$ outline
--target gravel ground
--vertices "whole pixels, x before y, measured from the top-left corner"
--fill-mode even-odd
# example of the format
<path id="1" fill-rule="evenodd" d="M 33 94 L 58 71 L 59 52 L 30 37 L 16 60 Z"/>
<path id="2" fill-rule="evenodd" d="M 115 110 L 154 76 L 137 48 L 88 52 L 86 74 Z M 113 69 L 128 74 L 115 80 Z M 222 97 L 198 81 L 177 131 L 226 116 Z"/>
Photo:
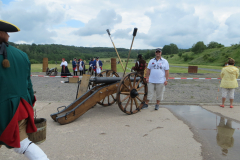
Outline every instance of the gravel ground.
<path id="1" fill-rule="evenodd" d="M 184 79 L 182 80 L 170 79 L 165 91 L 163 103 L 184 103 L 188 104 L 211 103 L 221 103 L 221 90 L 219 80 L 206 79 L 200 80 L 190 80 Z M 36 97 L 38 101 L 53 101 L 58 102 L 67 101 L 71 101 L 75 100 L 76 96 L 77 89 L 78 83 L 61 83 L 61 81 L 67 81 L 69 78 L 58 78 L 46 77 L 48 78 L 40 77 L 31 77 L 34 91 L 36 91 Z M 186 77 L 190 78 L 194 77 L 203 78 L 218 78 L 220 74 L 216 73 L 217 74 L 170 74 L 170 77 Z M 240 103 L 240 90 L 238 87 L 235 91 L 235 98 L 234 103 Z M 41 72 L 39 73 L 32 73 L 32 75 L 45 75 L 45 73 Z M 155 98 L 154 96 L 151 102 L 155 104 Z M 226 99 L 226 103 L 230 102 Z"/>

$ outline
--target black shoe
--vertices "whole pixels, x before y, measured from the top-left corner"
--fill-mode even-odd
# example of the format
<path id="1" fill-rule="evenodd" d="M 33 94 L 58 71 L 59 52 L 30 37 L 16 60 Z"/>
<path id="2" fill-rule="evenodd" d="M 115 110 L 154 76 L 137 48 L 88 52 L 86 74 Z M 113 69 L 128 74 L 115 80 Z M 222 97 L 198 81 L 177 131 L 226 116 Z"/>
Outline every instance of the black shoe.
<path id="1" fill-rule="evenodd" d="M 144 104 L 142 107 L 142 109 L 147 109 L 148 108 L 148 104 Z"/>

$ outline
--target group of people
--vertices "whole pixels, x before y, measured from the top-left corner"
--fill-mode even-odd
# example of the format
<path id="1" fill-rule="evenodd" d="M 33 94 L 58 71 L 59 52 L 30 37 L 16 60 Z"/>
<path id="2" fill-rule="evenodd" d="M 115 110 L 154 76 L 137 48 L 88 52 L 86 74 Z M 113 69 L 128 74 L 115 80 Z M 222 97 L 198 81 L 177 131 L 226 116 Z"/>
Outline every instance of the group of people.
<path id="1" fill-rule="evenodd" d="M 78 60 L 77 62 L 75 57 L 72 62 L 72 65 L 74 76 L 77 76 L 78 69 L 80 72 L 80 76 L 84 74 L 85 72 L 85 68 L 84 61 L 81 60 L 83 59 L 78 59 Z"/>
<path id="2" fill-rule="evenodd" d="M 97 56 L 95 60 L 94 58 L 90 60 L 89 65 L 89 71 L 91 74 L 92 76 L 95 72 L 95 76 L 100 73 L 101 73 L 102 68 L 103 64 L 102 61 L 99 60 L 99 56 L 98 58 Z M 75 76 L 77 76 L 78 69 L 80 71 L 80 75 L 81 77 L 84 73 L 85 75 L 85 64 L 83 60 L 82 62 L 82 59 L 77 60 L 75 57 L 72 62 L 73 74 Z M 66 62 L 64 58 L 62 58 L 62 61 L 60 65 L 62 67 L 61 72 L 61 76 L 71 76 L 71 73 L 69 72 L 67 60 Z"/>

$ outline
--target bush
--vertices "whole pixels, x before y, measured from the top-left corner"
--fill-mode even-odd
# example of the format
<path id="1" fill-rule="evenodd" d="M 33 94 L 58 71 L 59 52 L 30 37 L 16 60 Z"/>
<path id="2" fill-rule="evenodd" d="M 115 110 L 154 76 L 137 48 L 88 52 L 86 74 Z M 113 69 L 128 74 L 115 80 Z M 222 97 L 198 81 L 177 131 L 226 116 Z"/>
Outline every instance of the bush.
<path id="1" fill-rule="evenodd" d="M 215 61 L 215 58 L 211 56 L 211 57 L 208 58 L 208 61 L 211 62 Z"/>
<path id="2" fill-rule="evenodd" d="M 183 60 L 186 61 L 190 58 L 188 57 L 190 56 L 186 55 L 181 56 L 185 59 Z"/>
<path id="3" fill-rule="evenodd" d="M 182 52 L 179 52 L 178 55 L 181 59 L 182 56 Z"/>
<path id="4" fill-rule="evenodd" d="M 175 55 L 171 54 L 170 57 L 171 58 Z"/>
<path id="5" fill-rule="evenodd" d="M 202 57 L 206 60 L 210 57 L 210 54 L 206 54 Z"/>
<path id="6" fill-rule="evenodd" d="M 33 59 L 31 59 L 30 62 L 32 64 L 39 64 L 39 62 L 37 60 Z"/>

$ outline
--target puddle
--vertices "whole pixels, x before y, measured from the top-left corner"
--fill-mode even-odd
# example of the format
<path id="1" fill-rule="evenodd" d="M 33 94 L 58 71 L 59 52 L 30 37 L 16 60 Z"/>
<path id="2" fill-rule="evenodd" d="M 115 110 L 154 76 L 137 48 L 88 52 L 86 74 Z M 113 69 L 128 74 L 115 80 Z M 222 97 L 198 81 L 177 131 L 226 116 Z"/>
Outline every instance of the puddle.
<path id="1" fill-rule="evenodd" d="M 199 106 L 180 105 L 176 106 L 172 105 L 167 105 L 163 108 L 167 108 L 173 113 L 180 119 L 184 121 L 194 133 L 194 138 L 202 144 L 203 153 L 202 154 L 203 158 L 209 160 L 239 160 L 240 154 L 240 124 L 224 117 L 219 116 L 204 109 Z"/>

